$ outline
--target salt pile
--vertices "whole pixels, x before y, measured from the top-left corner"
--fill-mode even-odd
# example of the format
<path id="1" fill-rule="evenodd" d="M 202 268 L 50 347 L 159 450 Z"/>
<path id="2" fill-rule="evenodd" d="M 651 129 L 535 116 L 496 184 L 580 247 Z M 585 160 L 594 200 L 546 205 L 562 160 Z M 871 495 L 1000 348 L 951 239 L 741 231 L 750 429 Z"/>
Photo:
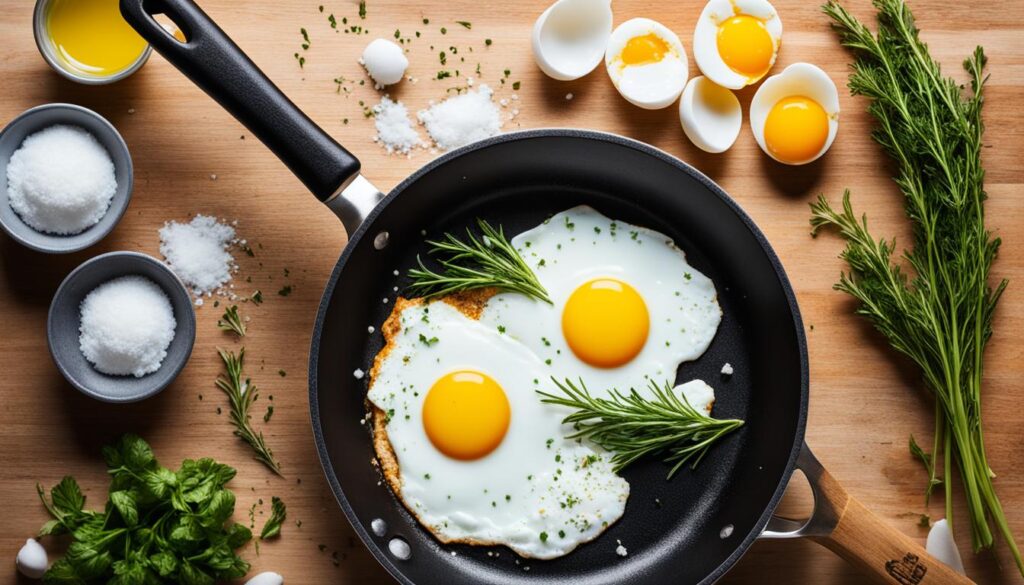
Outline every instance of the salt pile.
<path id="1" fill-rule="evenodd" d="M 80 306 L 80 350 L 87 360 L 100 372 L 110 375 L 130 375 L 141 377 L 158 370 L 174 337 L 176 324 L 170 300 L 160 287 L 148 279 L 138 276 L 125 276 L 102 284 L 87 295 Z"/>
<path id="2" fill-rule="evenodd" d="M 384 96 L 378 104 L 373 107 L 375 122 L 377 133 L 376 140 L 383 145 L 389 154 L 396 152 L 407 155 L 413 147 L 421 145 L 421 139 L 408 115 L 407 107 L 401 102 L 392 101 L 388 96 Z"/>
<path id="3" fill-rule="evenodd" d="M 498 134 L 501 130 L 502 123 L 499 110 L 492 100 L 493 90 L 483 83 L 476 91 L 470 91 L 447 99 L 419 112 L 417 117 L 426 128 L 430 136 L 440 149 L 449 150 Z"/>
<path id="4" fill-rule="evenodd" d="M 237 266 L 228 248 L 235 242 L 235 231 L 233 227 L 219 221 L 213 216 L 197 215 L 188 223 L 169 221 L 159 230 L 160 244 L 160 251 L 168 265 L 187 286 L 191 288 L 196 296 L 209 295 L 229 282 Z"/>
<path id="5" fill-rule="evenodd" d="M 77 234 L 99 222 L 107 211 L 117 188 L 114 165 L 109 154 L 93 135 L 78 126 L 55 125 L 28 136 L 10 158 L 7 168 L 8 198 L 11 207 L 27 225 L 38 231 L 62 235 Z"/>

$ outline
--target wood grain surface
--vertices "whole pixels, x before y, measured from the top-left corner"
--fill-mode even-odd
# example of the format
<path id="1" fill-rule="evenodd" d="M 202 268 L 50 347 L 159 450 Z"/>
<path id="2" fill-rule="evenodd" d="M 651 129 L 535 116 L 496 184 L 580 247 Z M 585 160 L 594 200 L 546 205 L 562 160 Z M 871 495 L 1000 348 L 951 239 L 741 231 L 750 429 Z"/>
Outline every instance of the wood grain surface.
<path id="1" fill-rule="evenodd" d="M 258 141 L 156 54 L 138 74 L 113 86 L 87 87 L 66 81 L 48 69 L 33 44 L 30 1 L 0 0 L 0 124 L 42 102 L 72 102 L 95 109 L 119 127 L 134 155 L 134 198 L 121 224 L 100 245 L 70 256 L 40 256 L 0 236 L 0 556 L 11 570 L 0 571 L 0 583 L 17 583 L 12 564 L 17 549 L 46 519 L 33 488 L 72 473 L 84 485 L 93 507 L 103 503 L 107 482 L 98 448 L 124 431 L 148 438 L 162 462 L 173 467 L 183 458 L 210 455 L 237 467 L 238 519 L 256 500 L 258 527 L 274 494 L 288 502 L 289 518 L 280 540 L 244 552 L 257 570 L 278 570 L 292 583 L 385 583 L 390 579 L 358 542 L 323 479 L 310 430 L 305 377 L 310 334 L 322 287 L 346 240 L 342 227 Z M 388 155 L 370 139 L 375 133 L 361 106 L 378 100 L 356 61 L 365 43 L 378 36 L 412 36 L 409 73 L 419 79 L 391 91 L 416 111 L 461 80 L 434 81 L 441 47 L 458 46 L 463 77 L 481 63 L 481 79 L 507 99 L 512 81 L 521 81 L 519 114 L 505 129 L 563 126 L 613 131 L 654 144 L 699 168 L 723 186 L 761 226 L 786 266 L 808 325 L 812 386 L 807 439 L 821 461 L 854 497 L 909 536 L 923 543 L 927 531 L 917 525 L 921 514 L 944 515 L 941 494 L 924 506 L 925 473 L 907 452 L 908 434 L 931 442 L 932 404 L 915 375 L 865 323 L 851 314 L 851 301 L 831 288 L 842 266 L 836 256 L 842 244 L 834 237 L 809 238 L 807 204 L 821 192 L 835 199 L 849 186 L 858 210 L 869 212 L 875 231 L 907 241 L 906 223 L 888 163 L 870 139 L 865 102 L 842 93 L 840 134 L 828 155 L 810 167 L 786 168 L 771 162 L 757 147 L 746 125 L 734 149 L 722 155 L 705 155 L 686 141 L 674 107 L 652 112 L 636 109 L 618 96 L 602 70 L 568 84 L 546 79 L 532 63 L 528 33 L 545 0 L 518 2 L 371 0 L 363 22 L 352 0 L 205 0 L 202 5 L 296 103 L 362 160 L 365 174 L 385 191 L 434 155 L 419 150 L 410 158 Z M 214 326 L 219 312 L 209 305 L 197 309 L 199 334 L 191 361 L 178 380 L 158 397 L 128 407 L 100 404 L 74 391 L 49 360 L 45 337 L 46 312 L 55 288 L 71 269 L 92 256 L 116 249 L 158 254 L 158 228 L 167 220 L 185 220 L 197 212 L 237 220 L 240 235 L 254 246 L 256 257 L 240 256 L 239 290 L 262 289 L 268 301 L 245 310 L 252 318 L 246 342 L 251 374 L 277 408 L 264 433 L 283 463 L 287 479 L 275 478 L 253 460 L 217 410 L 226 402 L 212 384 L 221 368 L 214 348 L 236 344 Z M 934 54 L 959 76 L 959 62 L 980 42 L 990 55 L 985 137 L 989 225 L 1005 241 L 993 275 L 1012 280 L 999 308 L 987 359 L 983 399 L 988 456 L 1009 521 L 1024 544 L 1024 360 L 1017 334 L 1024 329 L 1024 148 L 1024 2 L 1010 1 L 915 0 L 912 6 Z M 724 583 L 861 583 L 865 578 L 832 553 L 809 541 L 757 542 Z M 776 71 L 797 60 L 819 64 L 843 87 L 848 60 L 814 1 L 776 0 L 786 33 Z M 1003 543 L 992 552 L 972 553 L 960 486 L 955 487 L 956 532 L 969 573 L 979 584 L 1021 583 Z M 653 17 L 677 31 L 688 46 L 703 1 L 615 1 L 615 23 L 637 16 Z M 810 493 L 798 478 L 782 508 L 792 514 L 807 513 Z M 335 33 L 327 22 L 329 12 L 370 29 L 370 35 Z M 293 55 L 300 50 L 302 26 L 312 38 L 302 70 Z M 867 1 L 849 1 L 855 15 L 872 18 Z M 338 76 L 354 80 L 351 95 L 335 91 Z M 286 283 L 294 288 L 287 298 L 276 293 Z M 745 107 L 754 92 L 740 92 Z M 470 20 L 471 31 L 455 23 Z"/>

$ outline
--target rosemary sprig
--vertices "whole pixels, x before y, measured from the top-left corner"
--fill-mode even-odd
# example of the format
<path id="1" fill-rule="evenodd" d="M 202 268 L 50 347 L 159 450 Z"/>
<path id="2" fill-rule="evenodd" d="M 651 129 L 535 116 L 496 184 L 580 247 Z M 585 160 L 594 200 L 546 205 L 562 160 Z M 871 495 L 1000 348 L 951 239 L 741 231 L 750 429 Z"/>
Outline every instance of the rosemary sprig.
<path id="1" fill-rule="evenodd" d="M 252 427 L 250 409 L 258 397 L 258 388 L 247 378 L 243 379 L 243 367 L 245 350 L 242 346 L 237 354 L 218 348 L 219 354 L 225 366 L 226 374 L 217 377 L 216 386 L 228 396 L 230 403 L 230 419 L 235 428 L 234 434 L 250 445 L 255 453 L 254 458 L 265 465 L 278 475 L 282 475 L 278 461 L 274 457 L 272 451 L 266 444 L 262 432 L 256 430 Z"/>
<path id="2" fill-rule="evenodd" d="M 517 292 L 551 304 L 547 292 L 525 261 L 506 238 L 500 225 L 496 230 L 486 221 L 477 219 L 481 237 L 477 236 L 467 229 L 467 241 L 463 242 L 448 232 L 442 241 L 427 241 L 431 247 L 430 254 L 447 255 L 440 263 L 444 270 L 436 272 L 426 267 L 418 257 L 419 268 L 410 269 L 409 274 L 413 281 L 409 288 L 413 294 L 432 297 L 470 290 L 493 287 L 505 291 Z"/>
<path id="3" fill-rule="evenodd" d="M 896 247 L 893 240 L 877 239 L 868 231 L 867 218 L 855 215 L 846 192 L 841 209 L 833 209 L 823 197 L 812 205 L 812 233 L 824 227 L 835 227 L 846 242 L 842 257 L 850 267 L 834 287 L 861 301 L 857 313 L 867 317 L 896 350 L 909 358 L 920 368 L 925 384 L 935 395 L 935 432 L 932 456 L 919 449 L 917 456 L 928 463 L 928 492 L 937 484 L 941 461 L 947 520 L 953 522 L 952 484 L 953 460 L 960 472 L 970 518 L 973 548 L 976 552 L 994 545 L 993 522 L 1008 544 L 1019 570 L 1024 574 L 1024 563 L 995 492 L 992 471 L 987 462 L 982 432 L 981 395 L 984 349 L 992 333 L 993 313 L 1007 282 L 989 283 L 989 273 L 1001 243 L 985 227 L 982 154 L 982 118 L 985 54 L 980 46 L 962 63 L 970 79 L 970 92 L 944 74 L 919 37 L 912 13 L 903 0 L 875 0 L 879 28 L 875 35 L 833 0 L 823 6 L 843 44 L 856 54 L 849 82 L 851 93 L 870 99 L 868 109 L 878 124 L 872 136 L 895 161 L 896 177 L 913 230 L 912 247 L 903 253 L 908 272 L 891 259 Z"/>
<path id="4" fill-rule="evenodd" d="M 668 474 L 669 480 L 686 462 L 691 462 L 694 469 L 716 441 L 743 425 L 745 421 L 734 419 L 717 420 L 692 407 L 684 394 L 677 395 L 667 381 L 663 388 L 652 380 L 649 385 L 654 398 L 644 398 L 633 388 L 627 395 L 614 388 L 608 398 L 592 397 L 581 379 L 578 386 L 568 379 L 563 383 L 551 378 L 562 392 L 561 396 L 539 391 L 542 402 L 571 408 L 576 410 L 562 421 L 567 424 L 572 424 L 577 431 L 569 437 L 587 439 L 614 453 L 612 460 L 617 472 L 644 456 L 660 456 L 665 462 L 673 465 Z"/>
<path id="5" fill-rule="evenodd" d="M 232 331 L 240 338 L 246 334 L 246 326 L 239 314 L 237 305 L 232 305 L 226 309 L 222 318 L 217 321 L 217 327 L 225 331 Z"/>

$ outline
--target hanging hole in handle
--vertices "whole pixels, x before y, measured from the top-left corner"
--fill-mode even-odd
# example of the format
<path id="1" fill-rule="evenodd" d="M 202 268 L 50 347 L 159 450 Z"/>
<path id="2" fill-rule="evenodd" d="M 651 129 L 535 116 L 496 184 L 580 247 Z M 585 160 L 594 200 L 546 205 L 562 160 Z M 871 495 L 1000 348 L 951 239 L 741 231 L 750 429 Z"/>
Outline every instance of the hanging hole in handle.
<path id="1" fill-rule="evenodd" d="M 815 509 L 815 496 L 808 479 L 800 468 L 794 470 L 782 499 L 763 533 L 761 538 L 793 538 L 804 536 L 806 531 L 811 528 Z"/>
<path id="2" fill-rule="evenodd" d="M 382 250 L 388 246 L 389 240 L 389 232 L 385 231 L 380 231 L 375 237 L 373 242 L 375 250 Z"/>
<path id="3" fill-rule="evenodd" d="M 181 27 L 170 18 L 167 14 L 160 13 L 151 15 L 154 20 L 176 41 L 180 44 L 187 44 L 191 36 Z"/>

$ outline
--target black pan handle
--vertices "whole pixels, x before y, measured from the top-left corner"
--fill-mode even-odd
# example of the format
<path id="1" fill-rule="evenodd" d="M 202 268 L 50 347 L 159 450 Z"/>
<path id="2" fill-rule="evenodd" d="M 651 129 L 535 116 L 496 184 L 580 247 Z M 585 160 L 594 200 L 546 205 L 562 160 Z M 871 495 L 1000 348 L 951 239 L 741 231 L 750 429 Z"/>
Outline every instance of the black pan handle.
<path id="1" fill-rule="evenodd" d="M 321 202 L 328 200 L 357 177 L 360 169 L 359 161 L 304 114 L 287 98 L 202 9 L 191 0 L 120 0 L 120 9 L 125 20 L 163 56 L 241 122 L 289 167 L 292 171 Z M 159 14 L 165 15 L 180 28 L 188 41 L 182 42 L 175 38 L 153 18 Z"/>

